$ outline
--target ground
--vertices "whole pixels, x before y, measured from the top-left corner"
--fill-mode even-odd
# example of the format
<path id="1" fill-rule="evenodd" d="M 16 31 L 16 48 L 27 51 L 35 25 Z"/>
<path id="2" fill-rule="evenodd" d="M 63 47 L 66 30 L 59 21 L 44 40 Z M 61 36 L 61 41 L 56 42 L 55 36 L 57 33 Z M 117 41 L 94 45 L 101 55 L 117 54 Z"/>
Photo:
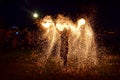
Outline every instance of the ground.
<path id="1" fill-rule="evenodd" d="M 116 54 L 115 55 L 109 54 L 101 54 L 99 57 L 99 62 L 98 66 L 95 67 L 87 70 L 86 71 L 82 69 L 81 69 L 78 71 L 72 68 L 66 67 L 58 68 L 60 67 L 51 62 L 47 64 L 43 67 L 37 66 L 35 60 L 31 59 L 31 52 L 29 51 L 21 51 L 17 50 L 19 51 L 5 52 L 1 52 L 0 59 L 0 80 L 120 80 L 120 55 Z"/>

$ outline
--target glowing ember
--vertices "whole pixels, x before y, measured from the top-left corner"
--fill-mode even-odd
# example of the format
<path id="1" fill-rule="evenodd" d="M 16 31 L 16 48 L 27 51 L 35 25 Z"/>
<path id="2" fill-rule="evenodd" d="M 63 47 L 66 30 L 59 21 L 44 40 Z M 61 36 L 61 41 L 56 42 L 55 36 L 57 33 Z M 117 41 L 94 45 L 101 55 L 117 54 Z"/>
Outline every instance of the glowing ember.
<path id="1" fill-rule="evenodd" d="M 45 48 L 45 53 L 43 53 L 46 57 L 45 61 L 50 58 L 51 59 L 55 58 L 55 61 L 60 63 L 62 62 L 60 56 L 61 52 L 60 51 L 61 47 L 68 46 L 64 48 L 68 48 L 67 61 L 67 65 L 70 66 L 74 66 L 83 68 L 87 66 L 88 67 L 89 67 L 93 66 L 97 64 L 96 44 L 95 43 L 94 37 L 94 33 L 88 21 L 83 18 L 80 19 L 76 22 L 78 23 L 73 23 L 73 21 L 69 18 L 62 15 L 58 15 L 57 18 L 53 19 L 51 16 L 47 16 L 42 19 L 39 24 L 44 28 L 46 28 L 45 31 L 45 33 L 43 35 L 46 40 L 47 37 L 47 46 Z M 64 30 L 67 30 L 67 33 L 65 34 L 63 35 L 68 35 L 67 36 L 64 40 L 61 39 L 65 37 L 62 36 L 64 32 Z M 64 44 L 64 41 L 65 39 L 65 42 L 67 38 L 68 40 L 68 45 L 60 46 Z M 53 53 L 55 56 L 57 57 L 53 57 Z"/>

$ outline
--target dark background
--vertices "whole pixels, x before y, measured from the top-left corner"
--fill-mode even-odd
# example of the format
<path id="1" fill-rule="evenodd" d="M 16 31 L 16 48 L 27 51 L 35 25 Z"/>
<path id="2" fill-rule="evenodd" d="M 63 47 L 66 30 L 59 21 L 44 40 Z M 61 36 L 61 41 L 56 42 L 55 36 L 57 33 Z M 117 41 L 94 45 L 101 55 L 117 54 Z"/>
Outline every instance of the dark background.
<path id="1" fill-rule="evenodd" d="M 31 25 L 33 22 L 32 13 L 36 11 L 37 12 L 42 16 L 49 15 L 49 14 L 55 16 L 53 15 L 57 15 L 59 13 L 67 15 L 72 17 L 72 19 L 77 19 L 75 18 L 82 14 L 83 14 L 89 17 L 93 17 L 94 23 L 95 28 L 99 31 L 103 31 L 106 30 L 111 31 L 115 31 L 119 33 L 120 27 L 119 21 L 120 17 L 120 11 L 119 2 L 115 1 L 116 0 L 105 1 L 85 0 L 78 0 L 80 1 L 72 0 L 38 0 L 0 0 L 0 27 L 7 27 L 15 25 L 21 27 L 28 25 L 27 26 Z"/>

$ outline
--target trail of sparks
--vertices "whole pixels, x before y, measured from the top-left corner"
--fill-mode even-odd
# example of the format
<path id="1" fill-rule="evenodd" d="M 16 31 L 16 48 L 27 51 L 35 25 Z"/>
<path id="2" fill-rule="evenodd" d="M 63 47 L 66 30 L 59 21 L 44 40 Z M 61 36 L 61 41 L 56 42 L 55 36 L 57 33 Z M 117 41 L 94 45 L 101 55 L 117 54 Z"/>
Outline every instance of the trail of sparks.
<path id="1" fill-rule="evenodd" d="M 68 42 L 69 44 L 68 48 L 69 46 L 68 57 L 68 65 L 77 65 L 79 67 L 85 67 L 86 65 L 91 66 L 96 65 L 97 63 L 96 45 L 95 42 L 94 37 L 94 33 L 89 23 L 90 22 L 86 22 L 88 21 L 84 19 L 83 18 L 79 19 L 78 20 L 75 24 L 70 18 L 66 17 L 65 17 L 62 15 L 58 15 L 56 19 L 54 19 L 50 16 L 47 16 L 42 19 L 38 24 L 43 28 L 45 29 L 44 37 L 47 37 L 48 41 L 48 47 L 47 45 L 45 54 L 47 55 L 47 59 L 53 54 L 52 51 L 53 51 L 55 46 L 57 45 L 58 46 L 56 51 L 56 55 L 57 53 L 59 56 L 60 51 L 59 53 L 60 46 L 62 43 L 60 42 L 60 38 L 61 32 L 65 29 L 67 29 L 69 32 L 69 38 Z"/>

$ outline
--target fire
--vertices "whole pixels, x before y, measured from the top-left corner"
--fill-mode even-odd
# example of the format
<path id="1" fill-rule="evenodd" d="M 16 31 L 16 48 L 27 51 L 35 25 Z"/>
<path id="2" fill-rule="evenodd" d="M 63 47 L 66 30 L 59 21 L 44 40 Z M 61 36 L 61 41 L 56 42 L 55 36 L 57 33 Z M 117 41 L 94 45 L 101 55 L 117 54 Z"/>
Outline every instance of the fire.
<path id="1" fill-rule="evenodd" d="M 85 19 L 82 18 L 78 20 L 78 27 L 85 24 L 86 20 L 85 22 Z"/>
<path id="2" fill-rule="evenodd" d="M 56 57 L 54 57 L 55 61 L 59 61 L 61 65 L 61 61 L 60 54 L 61 44 L 63 44 L 61 34 L 64 29 L 66 29 L 68 31 L 69 35 L 66 37 L 68 37 L 68 41 L 67 41 L 69 45 L 68 46 L 68 64 L 73 65 L 77 65 L 75 66 L 83 68 L 87 66 L 88 67 L 93 66 L 97 64 L 97 60 L 96 45 L 94 37 L 94 33 L 91 26 L 87 20 L 83 18 L 78 19 L 76 22 L 74 22 L 68 17 L 66 17 L 62 15 L 59 15 L 55 18 L 54 18 L 51 16 L 46 16 L 38 22 L 38 24 L 41 28 L 45 29 L 43 36 L 43 38 L 45 38 L 47 46 L 45 46 L 45 50 L 44 54 L 46 58 L 45 61 L 51 57 L 52 57 L 53 53 L 57 54 L 56 55 Z"/>
<path id="3" fill-rule="evenodd" d="M 49 29 L 51 27 L 53 27 L 59 31 L 63 31 L 65 29 L 69 30 L 76 34 L 77 33 L 82 29 L 82 26 L 85 27 L 86 21 L 84 18 L 78 19 L 77 24 L 76 23 L 72 23 L 74 22 L 67 17 L 62 16 L 64 15 L 58 15 L 56 19 L 53 20 L 51 16 L 48 16 L 44 17 L 40 23 L 43 27 Z"/>
<path id="4" fill-rule="evenodd" d="M 44 18 L 43 19 L 40 24 L 45 28 L 47 28 L 47 29 L 54 26 L 54 23 L 51 16 L 47 16 Z"/>
<path id="5" fill-rule="evenodd" d="M 56 26 L 59 31 L 64 31 L 62 30 L 67 29 L 68 31 L 70 22 L 68 18 L 63 16 L 64 15 L 58 15 L 57 19 L 56 20 Z"/>

